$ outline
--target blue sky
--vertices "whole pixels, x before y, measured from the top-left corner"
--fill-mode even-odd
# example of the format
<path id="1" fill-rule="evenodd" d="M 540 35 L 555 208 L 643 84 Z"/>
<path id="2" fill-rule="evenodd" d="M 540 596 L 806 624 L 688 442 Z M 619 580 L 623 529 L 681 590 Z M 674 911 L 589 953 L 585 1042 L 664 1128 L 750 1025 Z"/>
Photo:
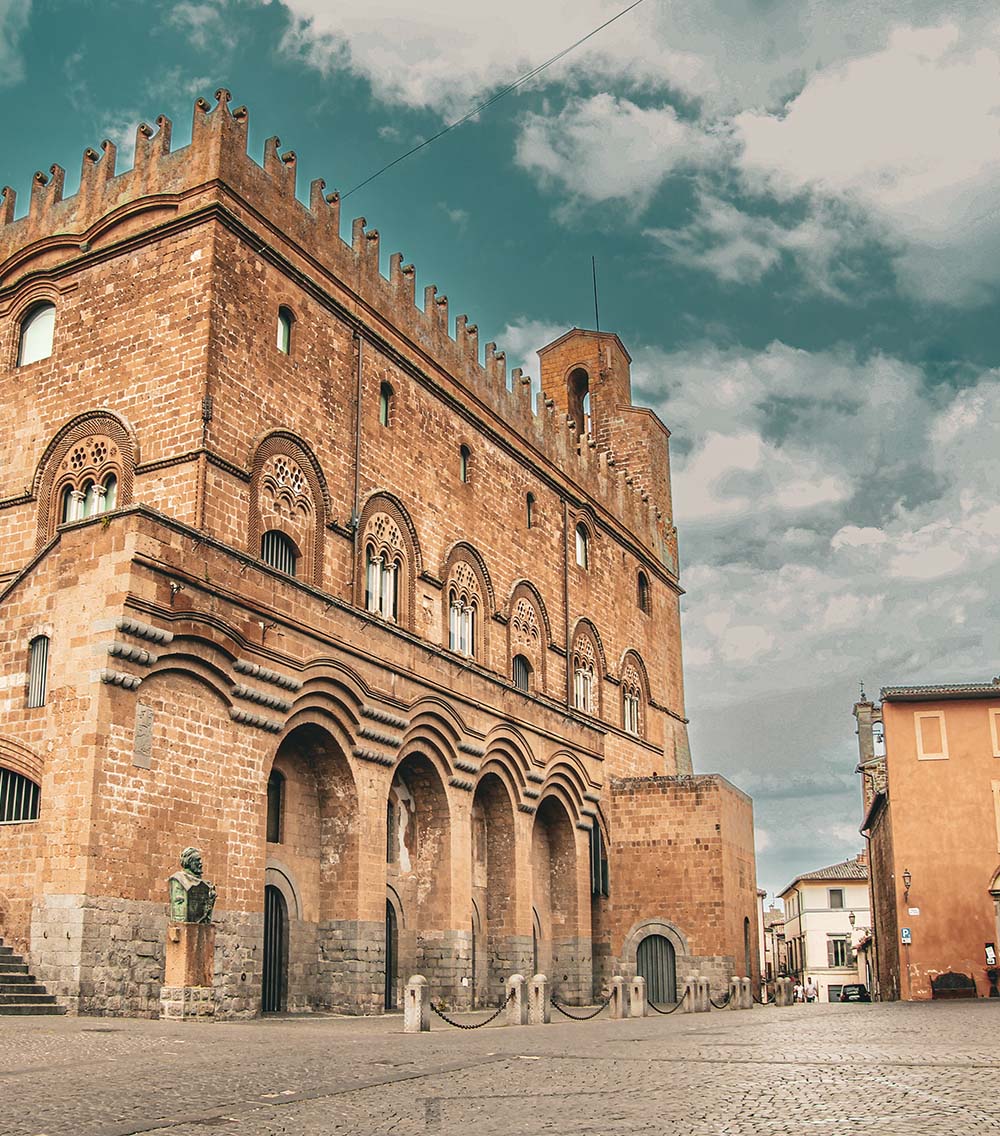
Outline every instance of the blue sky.
<path id="1" fill-rule="evenodd" d="M 538 372 L 533 350 L 571 325 L 592 325 L 590 255 L 599 259 L 602 327 L 618 331 L 634 356 L 635 397 L 655 407 L 673 433 L 675 508 L 681 537 L 687 694 L 696 769 L 722 772 L 755 795 L 760 883 L 772 892 L 797 874 L 852 855 L 861 847 L 852 706 L 861 678 L 872 693 L 882 684 L 990 679 L 996 671 L 1000 385 L 1000 19 L 993 4 L 839 0 L 649 0 L 521 90 L 345 200 L 344 219 L 362 215 L 417 266 L 420 286 L 432 282 L 530 373 Z M 73 192 L 83 149 L 111 137 L 126 168 L 137 122 L 171 116 L 176 146 L 188 141 L 193 99 L 224 85 L 249 106 L 252 154 L 274 133 L 299 155 L 300 194 L 314 176 L 345 192 L 401 152 L 622 9 L 623 0 L 509 0 L 503 7 L 459 0 L 284 1 L 0 0 L 0 182 L 15 186 L 24 209 L 32 173 L 58 161 Z"/>

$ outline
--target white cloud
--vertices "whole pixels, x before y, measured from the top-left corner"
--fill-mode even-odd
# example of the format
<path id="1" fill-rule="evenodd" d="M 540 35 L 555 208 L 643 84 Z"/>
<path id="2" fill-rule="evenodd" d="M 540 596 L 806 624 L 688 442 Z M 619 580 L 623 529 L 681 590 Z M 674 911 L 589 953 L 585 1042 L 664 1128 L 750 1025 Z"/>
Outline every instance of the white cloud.
<path id="1" fill-rule="evenodd" d="M 0 88 L 14 86 L 24 78 L 24 64 L 20 52 L 20 41 L 28 25 L 31 12 L 31 0 L 0 0 Z"/>
<path id="2" fill-rule="evenodd" d="M 700 129 L 682 121 L 672 107 L 644 108 L 624 98 L 603 93 L 587 99 L 572 98 L 556 115 L 529 114 L 524 118 L 516 149 L 516 164 L 537 175 L 544 184 L 555 184 L 570 198 L 592 203 L 616 198 L 642 207 L 670 173 L 702 164 L 715 149 L 714 141 Z"/>
<path id="3" fill-rule="evenodd" d="M 884 49 L 828 67 L 811 77 L 801 92 L 778 114 L 749 110 L 734 117 L 735 134 L 743 149 L 739 164 L 750 185 L 786 200 L 804 194 L 857 207 L 869 217 L 894 251 L 899 280 L 917 297 L 951 304 L 985 299 L 984 285 L 997 282 L 1000 247 L 1000 118 L 1000 32 L 950 23 L 933 28 L 896 28 Z"/>

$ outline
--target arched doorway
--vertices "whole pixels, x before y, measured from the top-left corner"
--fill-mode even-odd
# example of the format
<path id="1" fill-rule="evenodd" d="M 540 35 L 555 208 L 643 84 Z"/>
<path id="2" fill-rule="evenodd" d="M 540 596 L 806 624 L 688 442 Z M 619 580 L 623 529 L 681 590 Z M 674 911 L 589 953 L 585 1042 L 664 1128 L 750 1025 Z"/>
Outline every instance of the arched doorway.
<path id="1" fill-rule="evenodd" d="M 444 783 L 433 761 L 423 753 L 411 753 L 399 764 L 391 784 L 387 810 L 387 884 L 390 892 L 398 897 L 401 911 L 405 912 L 405 925 L 398 935 L 397 968 L 404 974 L 422 973 L 441 996 L 469 1001 L 469 986 L 454 989 L 459 980 L 453 959 L 445 959 L 445 943 L 455 938 L 451 916 L 451 844 L 448 802 Z M 468 942 L 463 919 L 461 937 Z"/>
<path id="2" fill-rule="evenodd" d="M 514 857 L 514 809 L 506 785 L 496 773 L 487 772 L 479 781 L 474 795 L 471 820 L 472 889 L 474 910 L 473 932 L 474 936 L 473 997 L 476 1005 L 493 1005 L 502 996 L 514 949 L 512 944 L 516 883 L 516 867 Z"/>
<path id="3" fill-rule="evenodd" d="M 398 953 L 399 949 L 397 917 L 391 901 L 386 900 L 385 927 L 385 965 L 384 1010 L 387 1012 L 398 1009 Z"/>
<path id="4" fill-rule="evenodd" d="M 676 1001 L 676 962 L 673 944 L 664 936 L 653 934 L 643 939 L 638 946 L 636 967 L 637 975 L 645 978 L 647 999 L 655 1003 L 672 1003 Z"/>
<path id="5" fill-rule="evenodd" d="M 580 927 L 578 864 L 574 826 L 564 804 L 556 796 L 547 796 L 537 810 L 532 833 L 532 905 L 537 921 L 537 967 L 552 980 L 554 990 L 562 1000 L 578 1003 L 592 994 L 592 966 L 590 953 L 582 948 L 582 940 L 589 938 L 589 924 L 584 930 Z"/>
<path id="6" fill-rule="evenodd" d="M 273 885 L 266 885 L 264 899 L 264 935 L 261 1009 L 263 1013 L 281 1012 L 287 1004 L 288 924 L 288 915 L 286 901 L 279 888 Z"/>

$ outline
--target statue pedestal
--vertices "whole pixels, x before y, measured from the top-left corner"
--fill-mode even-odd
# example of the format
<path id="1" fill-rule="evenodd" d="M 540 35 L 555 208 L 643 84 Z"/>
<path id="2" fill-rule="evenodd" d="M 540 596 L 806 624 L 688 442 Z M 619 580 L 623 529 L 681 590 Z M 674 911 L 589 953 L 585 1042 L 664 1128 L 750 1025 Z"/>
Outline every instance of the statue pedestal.
<path id="1" fill-rule="evenodd" d="M 213 1020 L 215 1012 L 213 987 L 215 930 L 214 924 L 171 922 L 167 928 L 164 982 L 160 994 L 160 1015 L 162 1019 L 177 1020 Z"/>

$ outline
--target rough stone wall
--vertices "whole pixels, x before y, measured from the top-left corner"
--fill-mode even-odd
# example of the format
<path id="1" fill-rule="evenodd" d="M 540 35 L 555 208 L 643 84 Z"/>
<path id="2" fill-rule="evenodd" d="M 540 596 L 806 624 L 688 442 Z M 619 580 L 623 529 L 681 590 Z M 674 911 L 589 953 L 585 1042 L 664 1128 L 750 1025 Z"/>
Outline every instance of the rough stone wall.
<path id="1" fill-rule="evenodd" d="M 871 832 L 869 843 L 870 863 L 869 868 L 871 909 L 876 938 L 876 966 L 880 998 L 886 1001 L 896 1001 L 901 995 L 900 970 L 899 923 L 897 913 L 895 878 L 895 860 L 892 839 L 891 804 L 887 801 L 876 819 Z"/>
<path id="2" fill-rule="evenodd" d="M 346 921 L 327 921 L 318 927 L 319 960 L 315 986 L 315 1006 L 340 1012 L 369 1014 L 383 1012 L 385 957 L 385 923 Z M 409 976 L 400 976 L 403 983 Z"/>

